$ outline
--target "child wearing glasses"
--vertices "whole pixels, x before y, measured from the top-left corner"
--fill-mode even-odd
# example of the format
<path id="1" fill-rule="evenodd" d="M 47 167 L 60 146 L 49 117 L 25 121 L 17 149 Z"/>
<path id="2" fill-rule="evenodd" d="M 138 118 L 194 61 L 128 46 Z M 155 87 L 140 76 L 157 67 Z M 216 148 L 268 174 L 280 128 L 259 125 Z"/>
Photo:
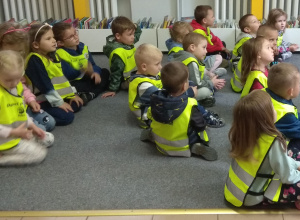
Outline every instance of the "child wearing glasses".
<path id="1" fill-rule="evenodd" d="M 79 95 L 82 99 L 85 105 L 91 100 L 98 96 L 101 93 L 106 90 L 109 83 L 109 71 L 96 65 L 88 48 L 85 44 L 79 41 L 78 31 L 73 27 L 71 23 L 60 22 L 53 25 L 53 31 L 55 39 L 56 39 L 58 48 L 56 52 L 62 60 L 66 61 L 71 67 L 63 71 L 68 80 L 70 81 L 71 85 L 75 87 Z"/>

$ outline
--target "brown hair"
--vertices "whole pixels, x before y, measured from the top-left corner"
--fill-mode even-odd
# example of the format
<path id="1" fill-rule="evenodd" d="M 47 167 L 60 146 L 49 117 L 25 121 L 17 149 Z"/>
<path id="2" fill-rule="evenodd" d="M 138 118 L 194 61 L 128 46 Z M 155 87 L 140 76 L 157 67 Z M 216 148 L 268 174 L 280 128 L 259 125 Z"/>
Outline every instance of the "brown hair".
<path id="1" fill-rule="evenodd" d="M 274 109 L 269 94 L 264 91 L 260 90 L 254 90 L 249 94 L 238 101 L 235 105 L 233 111 L 233 120 L 231 128 L 228 136 L 232 147 L 230 153 L 231 153 L 231 157 L 243 160 L 247 160 L 254 159 L 252 154 L 254 149 L 258 144 L 258 140 L 262 134 L 266 134 L 270 136 L 277 136 L 277 137 L 286 150 L 286 144 L 284 139 L 281 134 L 276 128 L 274 124 Z M 262 145 L 257 147 L 263 147 Z"/>
<path id="2" fill-rule="evenodd" d="M 285 16 L 287 20 L 287 14 L 284 10 L 277 8 L 274 9 L 270 10 L 268 16 L 268 20 L 267 18 L 266 24 L 271 26 L 275 27 L 276 22 L 277 18 L 281 16 Z"/>
<path id="3" fill-rule="evenodd" d="M 24 66 L 24 60 L 22 56 L 18 52 L 10 50 L 3 50 L 5 51 L 0 51 L 0 75 L 1 77 L 4 73 L 8 73 L 10 74 L 13 72 L 10 70 L 13 70 L 17 68 L 22 69 L 23 72 Z"/>
<path id="4" fill-rule="evenodd" d="M 270 31 L 277 31 L 277 29 L 273 26 L 268 25 L 266 24 L 262 24 L 264 25 L 260 25 L 260 27 L 259 27 L 257 32 L 257 36 L 266 37 Z"/>
<path id="5" fill-rule="evenodd" d="M 255 15 L 251 14 L 247 14 L 243 16 L 242 16 L 239 21 L 239 26 L 242 32 L 246 32 L 243 30 L 247 27 L 249 27 L 249 23 L 248 18 Z"/>
<path id="6" fill-rule="evenodd" d="M 32 45 L 33 42 L 40 42 L 42 36 L 50 30 L 51 30 L 51 26 L 47 25 L 39 24 L 34 24 L 36 25 L 32 25 L 30 30 L 29 33 L 29 38 L 30 52 L 35 52 L 35 51 Z"/>
<path id="7" fill-rule="evenodd" d="M 150 61 L 154 61 L 152 60 L 158 57 L 161 57 L 161 59 L 163 55 L 161 51 L 155 46 L 151 44 L 144 43 L 137 48 L 134 56 L 135 58 L 137 68 L 139 68 L 142 63 L 147 63 Z"/>
<path id="8" fill-rule="evenodd" d="M 208 5 L 199 5 L 195 8 L 194 13 L 195 21 L 196 19 L 197 23 L 202 24 L 202 20 L 207 17 L 209 9 L 210 10 L 212 10 L 212 7 Z"/>
<path id="9" fill-rule="evenodd" d="M 176 93 L 182 88 L 183 84 L 187 81 L 188 77 L 188 69 L 182 62 L 174 61 L 176 62 L 171 62 L 165 65 L 161 70 L 161 79 L 163 86 L 164 90 L 165 88 L 168 93 Z"/>
<path id="10" fill-rule="evenodd" d="M 72 24 L 71 23 L 61 22 L 57 22 L 59 23 L 55 23 L 52 28 L 53 34 L 54 32 L 54 36 L 56 40 L 57 41 L 63 41 L 63 37 L 65 32 L 65 30 L 72 28 Z"/>
<path id="11" fill-rule="evenodd" d="M 292 87 L 295 83 L 299 83 L 300 82 L 296 80 L 299 75 L 299 69 L 294 65 L 290 63 L 280 63 L 272 66 L 269 71 L 268 78 L 268 87 L 271 91 L 280 96 L 284 98 L 287 94 L 287 90 Z"/>
<path id="12" fill-rule="evenodd" d="M 191 32 L 193 31 L 193 27 L 188 23 L 186 22 L 179 21 L 175 22 L 173 26 L 169 30 L 170 35 L 172 40 L 176 42 L 182 43 L 184 38 L 186 34 L 186 32 Z"/>
<path id="13" fill-rule="evenodd" d="M 135 30 L 136 28 L 136 27 L 132 21 L 128 18 L 124 16 L 117 16 L 113 21 L 111 26 L 112 32 L 114 36 L 118 33 L 119 34 L 123 34 L 124 31 L 129 30 Z"/>
<path id="14" fill-rule="evenodd" d="M 0 51 L 4 45 L 11 45 L 20 44 L 20 43 L 24 44 L 25 50 L 23 55 L 24 59 L 28 53 L 28 31 L 24 29 L 22 30 L 23 27 L 20 24 L 12 22 L 5 22 L 1 24 L 0 25 Z"/>
<path id="15" fill-rule="evenodd" d="M 183 47 L 183 48 L 186 52 L 191 44 L 197 45 L 196 46 L 200 44 L 200 42 L 205 40 L 206 42 L 206 38 L 202 35 L 197 33 L 191 32 L 187 34 L 184 38 L 182 43 Z"/>
<path id="16" fill-rule="evenodd" d="M 251 70 L 257 62 L 258 54 L 261 50 L 262 49 L 262 45 L 266 39 L 262 37 L 258 37 L 250 39 L 243 44 L 242 49 L 242 59 L 241 78 L 241 82 L 243 85 L 245 84 L 249 74 L 251 71 Z"/>

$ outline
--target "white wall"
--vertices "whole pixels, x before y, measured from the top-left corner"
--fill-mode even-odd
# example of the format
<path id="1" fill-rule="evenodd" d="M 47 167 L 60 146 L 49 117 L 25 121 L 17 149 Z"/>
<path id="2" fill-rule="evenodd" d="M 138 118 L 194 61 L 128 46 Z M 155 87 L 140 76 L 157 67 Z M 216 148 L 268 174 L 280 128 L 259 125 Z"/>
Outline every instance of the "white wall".
<path id="1" fill-rule="evenodd" d="M 130 18 L 132 17 L 131 10 L 130 0 L 119 0 L 117 1 L 118 7 L 118 15 L 120 15 Z"/>
<path id="2" fill-rule="evenodd" d="M 214 1 L 212 0 L 181 0 L 178 2 L 181 2 L 181 8 L 182 8 L 181 12 L 181 16 L 184 17 L 194 16 L 194 9 L 199 5 L 209 5 L 213 7 L 214 7 Z"/>

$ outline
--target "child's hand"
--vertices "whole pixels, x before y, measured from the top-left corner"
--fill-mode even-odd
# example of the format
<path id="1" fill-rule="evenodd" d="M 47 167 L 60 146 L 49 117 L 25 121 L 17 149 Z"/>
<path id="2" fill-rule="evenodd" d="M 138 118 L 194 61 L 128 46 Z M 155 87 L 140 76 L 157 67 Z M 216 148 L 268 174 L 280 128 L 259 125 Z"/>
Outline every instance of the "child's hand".
<path id="1" fill-rule="evenodd" d="M 194 97 L 196 97 L 198 93 L 198 91 L 197 86 L 191 86 L 191 88 L 192 88 L 194 93 Z"/>
<path id="2" fill-rule="evenodd" d="M 65 102 L 60 106 L 58 107 L 62 109 L 66 112 L 70 112 L 68 111 L 73 112 L 74 112 L 71 106 L 69 105 L 71 104 L 69 104 Z"/>
<path id="3" fill-rule="evenodd" d="M 70 105 L 74 102 L 76 102 L 77 106 L 79 107 L 83 105 L 83 100 L 77 95 L 75 95 L 75 98 L 71 99 L 70 100 Z"/>
<path id="4" fill-rule="evenodd" d="M 16 128 L 12 129 L 9 136 L 11 136 L 15 137 L 29 140 L 30 139 L 33 137 L 32 132 L 32 130 L 28 130 L 26 126 L 26 122 L 23 123 L 19 126 Z"/>
<path id="5" fill-rule="evenodd" d="M 109 92 L 105 92 L 101 97 L 102 98 L 112 97 L 116 95 L 116 92 L 115 92 L 107 91 Z"/>
<path id="6" fill-rule="evenodd" d="M 208 71 L 207 74 L 210 78 L 211 79 L 217 75 L 212 72 Z"/>
<path id="7" fill-rule="evenodd" d="M 291 44 L 289 47 L 290 51 L 292 52 L 296 51 L 299 47 L 297 44 Z"/>
<path id="8" fill-rule="evenodd" d="M 29 128 L 31 129 L 33 134 L 39 138 L 42 139 L 45 137 L 45 133 L 42 129 L 38 127 L 33 123 L 32 123 Z"/>
<path id="9" fill-rule="evenodd" d="M 90 78 L 95 80 L 95 84 L 100 84 L 101 80 L 101 78 L 99 74 L 95 72 L 93 72 L 91 76 L 92 77 Z"/>
<path id="10" fill-rule="evenodd" d="M 35 112 L 39 112 L 40 111 L 40 107 L 39 102 L 38 104 L 35 100 L 33 101 L 28 104 L 34 113 Z"/>
<path id="11" fill-rule="evenodd" d="M 277 46 L 273 48 L 272 47 L 274 54 L 274 55 L 278 55 L 279 54 L 279 50 L 278 50 Z"/>
<path id="12" fill-rule="evenodd" d="M 225 81 L 226 83 L 225 79 L 218 79 L 217 76 L 214 77 L 210 80 L 212 81 L 215 88 L 219 90 L 223 88 L 225 85 Z"/>
<path id="13" fill-rule="evenodd" d="M 223 51 L 227 54 L 227 57 L 231 57 L 231 53 L 227 48 L 223 47 L 222 50 Z"/>

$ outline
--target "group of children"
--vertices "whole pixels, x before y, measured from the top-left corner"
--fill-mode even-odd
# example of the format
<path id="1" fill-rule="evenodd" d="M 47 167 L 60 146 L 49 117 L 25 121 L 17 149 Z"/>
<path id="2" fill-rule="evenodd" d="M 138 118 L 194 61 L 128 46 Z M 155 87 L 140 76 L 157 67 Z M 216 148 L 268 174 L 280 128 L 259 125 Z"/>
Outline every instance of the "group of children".
<path id="1" fill-rule="evenodd" d="M 211 7 L 200 5 L 195 8 L 195 19 L 189 24 L 185 22 L 175 22 L 170 29 L 170 37 L 167 41 L 169 63 L 162 67 L 161 63 L 163 55 L 158 48 L 150 44 L 142 44 L 137 49 L 133 46 L 139 39 L 142 32 L 131 20 L 123 16 L 116 17 L 112 23 L 112 35 L 108 36 L 103 52 L 109 59 L 110 72 L 96 65 L 86 45 L 79 41 L 77 30 L 69 23 L 58 22 L 52 27 L 47 24 L 37 24 L 24 28 L 15 23 L 6 22 L 0 25 L 0 166 L 33 164 L 41 162 L 46 156 L 48 147 L 53 144 L 54 138 L 50 131 L 56 126 L 71 124 L 74 119 L 74 114 L 90 101 L 102 93 L 102 98 L 115 96 L 120 88 L 128 91 L 128 104 L 142 129 L 140 140 L 154 142 L 158 150 L 164 155 L 189 157 L 194 154 L 212 162 L 218 158 L 217 151 L 208 145 L 209 139 L 205 130 L 206 126 L 217 128 L 224 126 L 225 122 L 218 114 L 206 109 L 216 104 L 214 93 L 225 86 L 225 79 L 218 78 L 228 73 L 222 66 L 230 61 L 234 74 L 231 80 L 232 89 L 236 92 L 241 92 L 241 98 L 234 107 L 234 120 L 229 133 L 232 161 L 224 191 L 226 200 L 236 206 L 253 206 L 267 200 L 275 202 L 295 202 L 299 206 L 300 186 L 300 163 L 297 161 L 300 157 L 298 140 L 300 125 L 297 109 L 290 100 L 300 94 L 300 81 L 299 70 L 291 64 L 281 62 L 292 55 L 290 53 L 298 49 L 298 45 L 286 43 L 281 39 L 285 29 L 287 14 L 280 9 L 271 9 L 266 25 L 262 25 L 254 15 L 248 14 L 241 18 L 239 24 L 242 32 L 239 36 L 232 54 L 221 40 L 210 31 L 209 27 L 213 25 L 215 18 Z M 293 193 L 289 193 L 290 188 L 294 188 Z"/>

